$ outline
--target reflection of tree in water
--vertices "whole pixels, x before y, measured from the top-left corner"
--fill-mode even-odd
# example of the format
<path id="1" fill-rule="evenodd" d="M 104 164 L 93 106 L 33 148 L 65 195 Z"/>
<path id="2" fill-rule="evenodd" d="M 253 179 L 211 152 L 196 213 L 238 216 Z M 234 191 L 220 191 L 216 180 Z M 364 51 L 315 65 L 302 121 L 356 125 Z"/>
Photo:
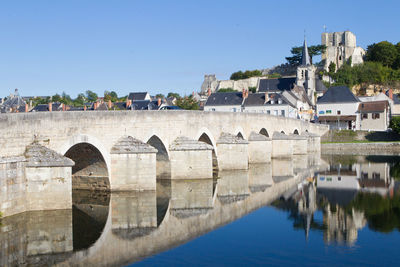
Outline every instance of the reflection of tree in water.
<path id="1" fill-rule="evenodd" d="M 400 195 L 398 191 L 391 197 L 386 196 L 384 197 L 378 194 L 364 193 L 359 193 L 355 198 L 346 208 L 347 212 L 348 211 L 353 208 L 360 211 L 363 211 L 368 222 L 368 225 L 371 230 L 387 233 L 396 230 L 400 230 Z"/>

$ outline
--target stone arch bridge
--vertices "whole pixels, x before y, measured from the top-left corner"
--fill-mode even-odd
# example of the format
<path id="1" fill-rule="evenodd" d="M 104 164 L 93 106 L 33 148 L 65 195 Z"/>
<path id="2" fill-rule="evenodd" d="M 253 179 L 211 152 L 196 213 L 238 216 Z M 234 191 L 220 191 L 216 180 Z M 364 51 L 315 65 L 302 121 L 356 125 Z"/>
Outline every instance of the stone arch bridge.
<path id="1" fill-rule="evenodd" d="M 0 211 L 6 216 L 29 210 L 63 209 L 71 207 L 72 199 L 71 195 L 72 188 L 91 189 L 105 189 L 114 191 L 145 190 L 155 190 L 156 178 L 182 179 L 187 178 L 212 178 L 216 170 L 247 169 L 249 163 L 268 162 L 271 158 L 290 157 L 294 154 L 304 154 L 320 150 L 320 136 L 328 130 L 326 126 L 309 123 L 299 120 L 262 114 L 185 111 L 87 111 L 85 112 L 52 112 L 0 115 L 0 170 L 1 204 Z"/>

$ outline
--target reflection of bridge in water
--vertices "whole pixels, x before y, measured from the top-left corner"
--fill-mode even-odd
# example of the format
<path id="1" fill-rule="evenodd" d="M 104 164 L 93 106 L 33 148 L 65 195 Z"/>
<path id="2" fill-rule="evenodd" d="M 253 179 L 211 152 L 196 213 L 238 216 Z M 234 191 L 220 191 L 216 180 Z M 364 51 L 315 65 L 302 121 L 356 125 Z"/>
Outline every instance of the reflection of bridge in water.
<path id="1" fill-rule="evenodd" d="M 286 160 L 275 159 L 269 164 L 252 164 L 248 170 L 232 171 L 221 171 L 218 179 L 200 179 L 158 180 L 157 191 L 129 192 L 106 194 L 79 191 L 74 191 L 74 210 L 30 212 L 3 218 L 0 235 L 0 265 L 6 265 L 63 263 L 67 265 L 120 265 L 138 261 L 144 258 L 180 245 L 190 240 L 224 225 L 270 203 L 308 177 L 313 176 L 319 165 L 319 156 L 295 156 L 289 165 Z"/>

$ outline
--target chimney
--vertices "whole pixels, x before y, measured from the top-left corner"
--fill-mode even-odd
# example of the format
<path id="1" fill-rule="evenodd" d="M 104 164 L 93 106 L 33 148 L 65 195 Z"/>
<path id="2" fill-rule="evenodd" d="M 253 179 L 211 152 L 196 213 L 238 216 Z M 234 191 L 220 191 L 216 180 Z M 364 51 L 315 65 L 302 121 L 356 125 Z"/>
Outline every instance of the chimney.
<path id="1" fill-rule="evenodd" d="M 111 100 L 108 100 L 108 109 L 110 110 L 112 108 L 112 104 Z"/>
<path id="2" fill-rule="evenodd" d="M 161 98 L 159 98 L 158 97 L 157 102 L 158 108 L 161 104 Z"/>
<path id="3" fill-rule="evenodd" d="M 242 92 L 242 97 L 243 99 L 246 98 L 246 91 L 243 87 Z"/>
<path id="4" fill-rule="evenodd" d="M 208 88 L 207 95 L 210 96 L 211 94 L 211 90 L 212 89 Z"/>
<path id="5" fill-rule="evenodd" d="M 246 98 L 247 98 L 249 94 L 249 90 L 247 88 L 246 93 Z"/>
<path id="6" fill-rule="evenodd" d="M 88 110 L 87 109 L 86 105 L 84 105 L 84 111 Z"/>
<path id="7" fill-rule="evenodd" d="M 62 111 L 66 111 L 66 106 L 63 102 L 62 105 Z"/>
<path id="8" fill-rule="evenodd" d="M 25 112 L 29 112 L 29 106 L 26 102 L 25 107 Z"/>
<path id="9" fill-rule="evenodd" d="M 98 106 L 98 102 L 96 102 L 98 101 L 94 102 L 94 110 L 97 110 Z"/>
<path id="10" fill-rule="evenodd" d="M 49 112 L 52 112 L 52 102 L 51 102 L 47 105 L 49 105 L 48 108 Z"/>
<path id="11" fill-rule="evenodd" d="M 265 100 L 264 104 L 268 102 L 269 101 L 269 97 L 268 92 L 265 92 Z"/>
<path id="12" fill-rule="evenodd" d="M 387 90 L 389 91 L 389 97 L 392 101 L 393 99 L 393 90 L 391 89 Z"/>
<path id="13" fill-rule="evenodd" d="M 126 108 L 128 109 L 132 104 L 132 100 L 128 99 L 127 101 Z"/>

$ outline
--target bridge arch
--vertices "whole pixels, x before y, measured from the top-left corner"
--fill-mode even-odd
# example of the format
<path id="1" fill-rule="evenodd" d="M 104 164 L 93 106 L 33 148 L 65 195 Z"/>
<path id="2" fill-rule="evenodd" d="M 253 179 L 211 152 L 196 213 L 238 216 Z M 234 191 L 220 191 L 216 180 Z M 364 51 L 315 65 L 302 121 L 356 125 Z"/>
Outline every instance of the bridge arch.
<path id="1" fill-rule="evenodd" d="M 259 134 L 263 135 L 267 137 L 269 137 L 269 135 L 268 131 L 264 128 L 262 128 L 259 132 Z"/>
<path id="2" fill-rule="evenodd" d="M 217 155 L 215 141 L 214 143 L 213 138 L 210 138 L 210 134 L 212 136 L 208 130 L 204 130 L 196 139 L 201 142 L 207 143 L 213 147 L 212 154 L 213 172 L 215 175 L 218 171 L 218 159 Z"/>
<path id="3" fill-rule="evenodd" d="M 243 139 L 247 139 L 245 135 L 245 132 L 242 127 L 237 127 L 234 133 L 235 133 L 236 136 Z"/>
<path id="4" fill-rule="evenodd" d="M 152 146 L 158 150 L 158 151 L 156 155 L 156 167 L 157 179 L 168 178 L 170 178 L 169 177 L 171 173 L 171 169 L 169 157 L 169 153 L 167 148 L 163 141 L 162 142 L 161 138 L 154 134 L 148 139 L 146 143 Z"/>
<path id="5" fill-rule="evenodd" d="M 101 142 L 94 137 L 89 135 L 76 135 L 67 141 L 58 151 L 61 154 L 71 159 L 75 162 L 75 166 L 72 167 L 72 174 L 75 179 L 73 179 L 73 188 L 109 190 L 110 188 L 110 183 L 111 165 L 110 156 L 106 148 L 102 144 Z"/>

